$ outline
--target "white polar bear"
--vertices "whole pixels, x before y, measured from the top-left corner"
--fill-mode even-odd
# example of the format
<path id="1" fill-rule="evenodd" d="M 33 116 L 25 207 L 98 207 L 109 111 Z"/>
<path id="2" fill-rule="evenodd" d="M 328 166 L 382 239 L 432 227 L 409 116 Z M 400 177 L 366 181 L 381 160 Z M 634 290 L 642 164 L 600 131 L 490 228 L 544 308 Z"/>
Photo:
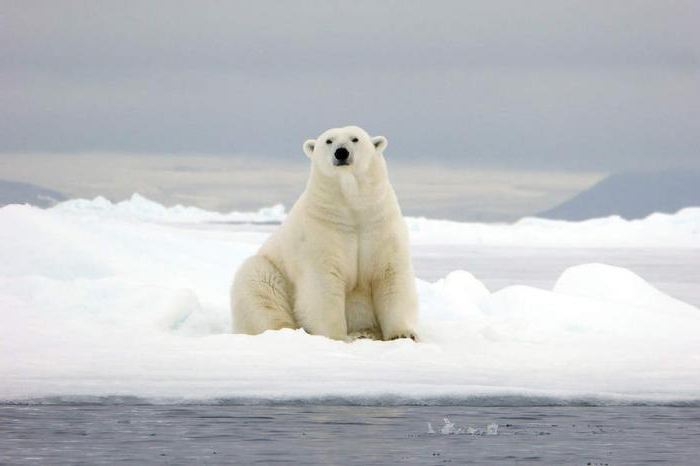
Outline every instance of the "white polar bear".
<path id="1" fill-rule="evenodd" d="M 360 127 L 349 126 L 325 131 L 315 140 L 307 140 L 302 147 L 311 161 L 310 176 L 305 190 L 293 207 L 280 229 L 267 240 L 256 255 L 246 260 L 237 272 L 232 286 L 231 301 L 235 333 L 258 334 L 269 329 L 302 328 L 310 333 L 340 340 L 362 337 L 389 340 L 399 338 L 416 339 L 415 327 L 418 309 L 414 275 L 409 254 L 408 232 L 392 187 L 388 179 L 383 153 L 388 141 L 382 136 L 371 137 Z"/>

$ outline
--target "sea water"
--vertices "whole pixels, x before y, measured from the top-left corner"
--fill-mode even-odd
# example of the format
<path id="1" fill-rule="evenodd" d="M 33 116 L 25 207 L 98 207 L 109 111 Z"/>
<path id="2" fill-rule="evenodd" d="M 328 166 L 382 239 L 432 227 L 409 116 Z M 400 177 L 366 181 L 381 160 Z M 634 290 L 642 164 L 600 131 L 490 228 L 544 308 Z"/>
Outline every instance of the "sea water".
<path id="1" fill-rule="evenodd" d="M 0 464 L 147 464 L 265 464 L 276 463 L 299 464 L 486 464 L 629 465 L 659 464 L 696 465 L 700 454 L 700 407 L 538 407 L 378 406 L 290 405 L 225 406 L 213 405 L 119 405 L 0 405 Z"/>

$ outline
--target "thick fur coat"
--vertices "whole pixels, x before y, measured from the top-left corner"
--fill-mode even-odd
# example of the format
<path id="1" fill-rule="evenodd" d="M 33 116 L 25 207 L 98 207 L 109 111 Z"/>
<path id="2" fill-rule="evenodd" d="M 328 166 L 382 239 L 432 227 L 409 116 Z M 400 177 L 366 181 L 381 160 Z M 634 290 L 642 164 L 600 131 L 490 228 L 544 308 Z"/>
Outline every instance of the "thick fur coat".
<path id="1" fill-rule="evenodd" d="M 358 126 L 328 129 L 315 140 L 307 140 L 302 148 L 311 161 L 310 176 L 305 190 L 293 207 L 281 227 L 263 245 L 257 254 L 245 261 L 236 274 L 232 288 L 231 301 L 235 333 L 257 334 L 270 329 L 301 328 L 312 334 L 343 340 L 364 337 L 377 339 L 416 338 L 417 300 L 414 275 L 410 259 L 408 233 L 393 189 L 389 181 L 383 151 L 388 143 L 383 136 L 371 137 Z"/>

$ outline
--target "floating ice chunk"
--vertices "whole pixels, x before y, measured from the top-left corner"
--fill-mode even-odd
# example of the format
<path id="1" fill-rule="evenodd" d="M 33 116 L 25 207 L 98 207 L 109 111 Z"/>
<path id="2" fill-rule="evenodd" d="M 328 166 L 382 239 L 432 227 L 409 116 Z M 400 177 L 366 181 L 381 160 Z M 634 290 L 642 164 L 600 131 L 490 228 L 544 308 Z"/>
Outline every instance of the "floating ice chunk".
<path id="1" fill-rule="evenodd" d="M 448 435 L 457 433 L 457 429 L 455 428 L 455 424 L 450 421 L 447 417 L 443 419 L 444 424 L 440 431 L 442 435 Z"/>
<path id="2" fill-rule="evenodd" d="M 475 436 L 492 435 L 498 435 L 498 428 L 500 426 L 496 423 L 490 423 L 487 425 L 485 430 L 472 426 L 467 426 L 463 428 L 457 427 L 448 417 L 443 419 L 444 424 L 440 430 L 441 435 L 446 435 L 463 434 Z M 432 424 L 428 421 L 428 433 L 432 434 L 436 432 L 433 429 Z"/>

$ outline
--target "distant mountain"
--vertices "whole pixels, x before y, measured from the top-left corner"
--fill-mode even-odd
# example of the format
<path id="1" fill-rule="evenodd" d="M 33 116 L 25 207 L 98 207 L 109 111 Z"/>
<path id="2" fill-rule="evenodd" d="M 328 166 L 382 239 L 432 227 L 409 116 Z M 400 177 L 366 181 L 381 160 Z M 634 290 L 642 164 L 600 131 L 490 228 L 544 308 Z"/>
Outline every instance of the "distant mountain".
<path id="1" fill-rule="evenodd" d="M 11 204 L 29 204 L 40 207 L 50 207 L 61 201 L 66 200 L 66 196 L 59 192 L 28 183 L 0 180 L 0 206 Z"/>
<path id="2" fill-rule="evenodd" d="M 539 217 L 568 220 L 578 220 L 615 215 L 628 219 L 642 218 L 654 212 L 672 213 L 682 208 L 692 206 L 700 206 L 700 172 L 689 171 L 685 172 L 667 172 L 652 173 L 632 172 L 610 175 L 587 190 L 582 192 L 558 206 L 536 215 Z"/>

